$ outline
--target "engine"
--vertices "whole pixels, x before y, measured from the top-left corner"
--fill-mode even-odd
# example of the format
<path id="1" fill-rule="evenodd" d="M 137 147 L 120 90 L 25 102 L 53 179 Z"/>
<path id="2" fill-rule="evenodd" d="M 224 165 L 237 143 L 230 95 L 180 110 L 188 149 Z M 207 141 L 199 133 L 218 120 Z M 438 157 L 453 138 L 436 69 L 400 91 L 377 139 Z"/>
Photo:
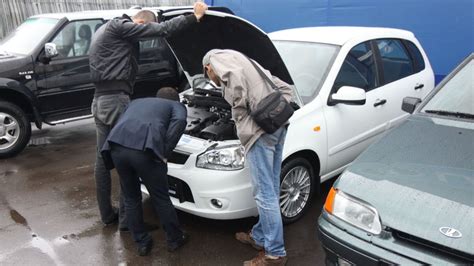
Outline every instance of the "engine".
<path id="1" fill-rule="evenodd" d="M 183 98 L 183 102 L 187 108 L 187 126 L 185 132 L 185 134 L 205 139 L 217 141 L 237 139 L 235 124 L 231 116 L 231 107 L 225 100 L 222 95 L 222 89 L 212 86 L 204 80 L 204 77 L 194 82 L 192 90 L 185 91 L 182 96 Z"/>

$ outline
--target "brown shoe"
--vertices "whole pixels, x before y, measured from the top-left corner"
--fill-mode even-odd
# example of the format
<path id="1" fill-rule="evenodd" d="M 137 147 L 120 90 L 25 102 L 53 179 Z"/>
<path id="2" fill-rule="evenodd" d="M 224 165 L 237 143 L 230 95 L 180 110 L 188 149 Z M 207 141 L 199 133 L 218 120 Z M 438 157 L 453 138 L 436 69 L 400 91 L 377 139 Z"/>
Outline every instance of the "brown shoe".
<path id="1" fill-rule="evenodd" d="M 282 266 L 286 265 L 287 260 L 287 256 L 282 257 L 270 258 L 270 257 L 265 255 L 265 254 L 262 250 L 256 257 L 249 261 L 245 261 L 243 265 L 246 266 Z"/>
<path id="2" fill-rule="evenodd" d="M 235 234 L 235 239 L 242 243 L 250 245 L 258 251 L 264 250 L 263 249 L 263 247 L 256 244 L 251 235 L 250 231 L 248 232 L 239 232 Z"/>

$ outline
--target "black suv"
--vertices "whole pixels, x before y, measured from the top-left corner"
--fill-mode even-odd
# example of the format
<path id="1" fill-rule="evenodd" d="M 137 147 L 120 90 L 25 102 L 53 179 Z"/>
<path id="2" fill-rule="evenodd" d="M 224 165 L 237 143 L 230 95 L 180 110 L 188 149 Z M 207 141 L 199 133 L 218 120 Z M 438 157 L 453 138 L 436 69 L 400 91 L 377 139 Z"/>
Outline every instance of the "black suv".
<path id="1" fill-rule="evenodd" d="M 22 151 L 29 141 L 31 134 L 31 124 L 33 121 L 40 130 L 43 123 L 54 125 L 90 117 L 90 106 L 93 98 L 94 88 L 90 80 L 88 53 L 92 37 L 96 30 L 108 20 L 125 14 L 132 15 L 139 11 L 137 8 L 127 10 L 91 11 L 71 13 L 47 14 L 30 17 L 13 32 L 0 42 L 0 158 L 11 157 Z M 153 96 L 161 86 L 187 86 L 186 80 L 165 40 L 161 38 L 156 38 L 140 41 L 139 69 L 134 90 L 134 98 Z M 165 13 L 185 8 L 174 8 L 149 8 L 157 13 L 159 17 Z M 210 8 L 221 11 L 231 13 L 227 8 Z"/>

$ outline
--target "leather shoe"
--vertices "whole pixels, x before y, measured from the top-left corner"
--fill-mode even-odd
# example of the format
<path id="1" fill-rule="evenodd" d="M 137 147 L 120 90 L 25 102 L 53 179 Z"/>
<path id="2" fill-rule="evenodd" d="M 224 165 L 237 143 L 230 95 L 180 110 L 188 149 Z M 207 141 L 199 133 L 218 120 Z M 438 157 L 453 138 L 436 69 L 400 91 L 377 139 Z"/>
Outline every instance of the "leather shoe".
<path id="1" fill-rule="evenodd" d="M 141 246 L 138 247 L 138 252 L 139 256 L 145 256 L 149 255 L 153 246 L 153 241 L 151 238 L 145 245 Z"/>
<path id="2" fill-rule="evenodd" d="M 159 225 L 154 224 L 144 223 L 144 224 L 145 231 L 151 232 L 159 229 Z M 126 226 L 120 227 L 119 225 L 119 231 L 122 232 L 130 232 L 129 228 Z"/>
<path id="3" fill-rule="evenodd" d="M 117 211 L 115 211 L 112 218 L 108 221 L 104 222 L 105 226 L 112 225 L 117 223 L 119 219 L 119 215 Z"/>
<path id="4" fill-rule="evenodd" d="M 189 239 L 189 235 L 187 233 L 183 233 L 182 237 L 179 239 L 173 244 L 168 244 L 168 250 L 169 252 L 173 252 L 187 243 Z"/>

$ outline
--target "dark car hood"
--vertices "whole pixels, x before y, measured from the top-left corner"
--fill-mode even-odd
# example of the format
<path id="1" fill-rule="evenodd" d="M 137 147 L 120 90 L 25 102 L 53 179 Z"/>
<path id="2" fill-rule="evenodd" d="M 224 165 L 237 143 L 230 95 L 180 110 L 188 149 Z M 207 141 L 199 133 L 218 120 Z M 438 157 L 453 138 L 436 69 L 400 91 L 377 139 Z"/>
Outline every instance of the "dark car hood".
<path id="1" fill-rule="evenodd" d="M 244 20 L 233 15 L 215 11 L 207 11 L 201 21 L 170 37 L 166 38 L 171 48 L 174 52 L 184 70 L 191 76 L 198 74 L 203 74 L 202 59 L 205 54 L 212 49 L 231 49 L 239 51 L 245 54 L 256 61 L 273 74 L 289 84 L 293 84 L 291 77 L 279 54 L 271 41 L 265 33 L 255 26 Z M 162 14 L 166 20 L 179 15 L 190 13 L 191 10 L 182 10 L 174 12 L 169 12 Z"/>
<path id="2" fill-rule="evenodd" d="M 8 53 L 0 52 L 0 78 L 12 78 L 17 76 L 19 72 L 23 71 L 27 68 L 26 66 L 31 63 L 31 57 L 29 56 L 22 56 L 10 54 Z"/>
<path id="3" fill-rule="evenodd" d="M 344 192 L 368 202 L 378 210 L 383 225 L 413 236 L 470 254 L 474 254 L 474 234 L 473 230 L 474 218 L 474 122 L 467 122 L 436 118 L 424 117 L 420 114 L 412 117 L 368 149 L 348 168 L 348 172 L 339 181 L 336 186 Z M 462 238 L 450 238 L 440 233 L 440 227 L 450 227 L 456 229 L 462 233 Z"/>

